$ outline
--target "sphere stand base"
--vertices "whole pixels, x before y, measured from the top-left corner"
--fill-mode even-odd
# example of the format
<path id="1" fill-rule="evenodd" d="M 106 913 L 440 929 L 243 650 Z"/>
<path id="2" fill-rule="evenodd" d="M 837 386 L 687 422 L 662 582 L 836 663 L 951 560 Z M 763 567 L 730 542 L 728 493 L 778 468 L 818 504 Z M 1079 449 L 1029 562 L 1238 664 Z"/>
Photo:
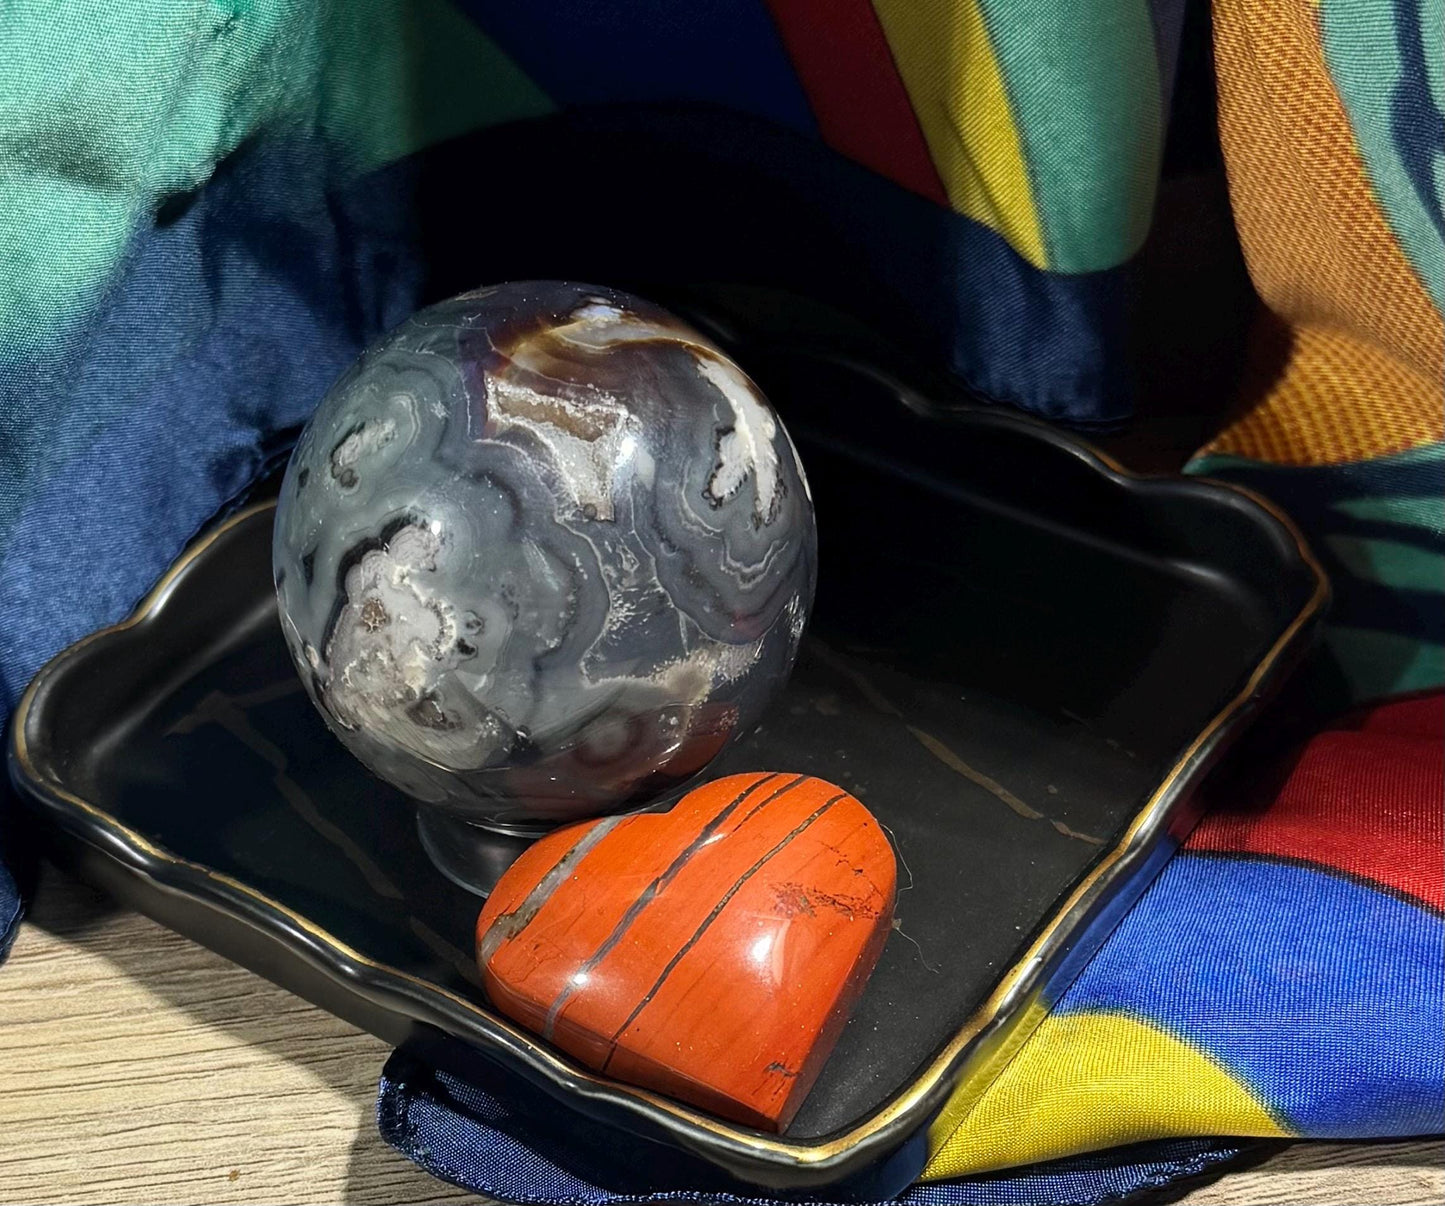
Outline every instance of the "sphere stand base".
<path id="1" fill-rule="evenodd" d="M 502 875 L 530 844 L 547 831 L 505 832 L 472 824 L 431 808 L 420 808 L 417 815 L 417 829 L 422 846 L 437 869 L 450 880 L 467 891 L 485 899 L 489 895 Z"/>

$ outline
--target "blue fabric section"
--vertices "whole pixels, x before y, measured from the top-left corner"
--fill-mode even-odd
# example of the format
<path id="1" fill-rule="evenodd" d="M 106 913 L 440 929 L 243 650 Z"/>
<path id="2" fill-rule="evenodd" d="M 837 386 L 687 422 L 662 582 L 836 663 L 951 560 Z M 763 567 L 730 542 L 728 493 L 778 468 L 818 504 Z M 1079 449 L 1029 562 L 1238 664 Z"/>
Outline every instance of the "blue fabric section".
<path id="1" fill-rule="evenodd" d="M 403 318 L 417 299 L 415 255 L 394 246 L 401 220 L 384 193 L 344 197 L 329 190 L 324 157 L 318 147 L 277 144 L 229 163 L 188 208 L 144 234 L 93 321 L 26 360 L 0 359 L 0 406 L 32 417 L 45 445 L 44 470 L 25 492 L 7 492 L 0 555 L 0 677 L 5 705 L 11 707 L 35 670 L 63 646 L 124 615 L 203 523 L 252 481 L 278 451 L 277 433 L 303 420 L 331 381 L 374 335 Z"/>
<path id="2" fill-rule="evenodd" d="M 496 129 L 441 149 L 418 167 L 426 225 L 439 245 L 452 230 L 465 237 L 444 250 L 428 251 L 428 266 L 447 272 L 452 292 L 485 279 L 559 276 L 633 286 L 640 293 L 713 281 L 779 287 L 862 317 L 924 365 L 949 369 L 981 396 L 1082 427 L 1117 425 L 1131 412 L 1138 349 L 1129 340 L 1132 267 L 1067 277 L 1033 270 L 995 232 L 907 191 L 805 137 L 774 125 L 714 109 L 659 107 L 591 109 Z M 573 188 L 513 187 L 502 182 L 552 180 L 560 173 L 586 183 L 584 218 Z M 476 274 L 465 282 L 456 266 L 469 265 Z"/>
<path id="3" fill-rule="evenodd" d="M 1154 1023 L 1210 1055 L 1273 1109 L 1292 1130 L 1318 1138 L 1435 1133 L 1445 1115 L 1445 921 L 1436 913 L 1339 876 L 1287 863 L 1184 854 L 1175 858 L 1058 1004 L 1058 1013 L 1110 1010 Z M 1391 1007 L 1392 1001 L 1433 1002 L 1415 1013 Z"/>
<path id="4" fill-rule="evenodd" d="M 1240 1154 L 1239 1142 L 1207 1140 L 1160 1143 L 1056 1163 L 1014 1173 L 941 1183 L 887 1186 L 897 1175 L 886 1170 L 818 1194 L 771 1195 L 722 1179 L 718 1171 L 673 1149 L 653 1145 L 590 1121 L 542 1098 L 497 1070 L 485 1080 L 467 1081 L 434 1071 L 401 1052 L 390 1059 L 381 1079 L 377 1110 L 379 1130 L 386 1141 L 434 1175 L 503 1202 L 557 1206 L 626 1206 L 650 1203 L 696 1203 L 700 1206 L 771 1206 L 778 1202 L 851 1203 L 895 1200 L 908 1206 L 1090 1206 L 1200 1173 Z M 922 1153 L 904 1153 L 920 1164 Z"/>
<path id="5" fill-rule="evenodd" d="M 1173 98 L 1180 46 L 1184 28 L 1187 0 L 1148 0 L 1148 8 L 1154 34 L 1155 48 L 1159 66 L 1160 94 L 1167 115 Z"/>
<path id="6" fill-rule="evenodd" d="M 730 107 L 809 134 L 817 132 L 812 112 L 763 0 L 628 0 L 626 4 L 578 0 L 458 0 L 460 8 L 468 12 L 528 75 L 560 105 L 642 102 L 698 102 Z"/>

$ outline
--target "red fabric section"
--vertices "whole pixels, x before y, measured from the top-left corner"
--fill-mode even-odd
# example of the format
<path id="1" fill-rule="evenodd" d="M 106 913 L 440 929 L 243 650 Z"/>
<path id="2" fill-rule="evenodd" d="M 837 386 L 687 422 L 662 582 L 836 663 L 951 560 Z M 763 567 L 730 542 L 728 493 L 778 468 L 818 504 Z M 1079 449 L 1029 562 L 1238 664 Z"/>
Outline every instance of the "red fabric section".
<path id="1" fill-rule="evenodd" d="M 1445 715 L 1445 695 L 1435 694 L 1384 704 L 1343 721 L 1307 742 L 1274 798 L 1218 802 L 1186 844 L 1191 850 L 1248 853 L 1302 860 L 1358 876 L 1445 910 Z"/>
<path id="2" fill-rule="evenodd" d="M 766 0 L 826 142 L 841 153 L 943 206 L 949 202 L 870 0 Z"/>

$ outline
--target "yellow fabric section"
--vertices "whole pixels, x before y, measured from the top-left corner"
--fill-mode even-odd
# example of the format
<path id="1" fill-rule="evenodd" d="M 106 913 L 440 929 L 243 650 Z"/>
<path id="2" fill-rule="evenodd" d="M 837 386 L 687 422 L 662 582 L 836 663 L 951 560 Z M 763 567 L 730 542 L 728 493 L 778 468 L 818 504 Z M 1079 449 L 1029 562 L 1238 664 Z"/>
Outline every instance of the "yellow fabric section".
<path id="1" fill-rule="evenodd" d="M 1259 334 L 1239 413 L 1204 452 L 1220 452 L 1291 464 L 1342 463 L 1394 453 L 1445 438 L 1445 325 L 1381 214 L 1347 116 L 1331 80 L 1320 41 L 1315 0 L 1214 0 L 1214 24 L 1220 131 L 1236 224 L 1253 282 L 1271 314 Z"/>
<path id="2" fill-rule="evenodd" d="M 977 0 L 873 0 L 876 11 L 938 171 L 954 209 L 1000 233 L 1020 255 L 1036 268 L 1049 268 L 1041 226 L 1014 118 L 993 45 Z"/>
<path id="3" fill-rule="evenodd" d="M 982 1058 L 969 1076 L 959 1082 L 929 1128 L 929 1148 L 931 1157 L 935 1159 L 950 1135 L 959 1129 L 982 1097 L 991 1091 L 999 1076 L 1029 1040 L 1037 1028 L 1048 1015 L 1048 1009 L 1038 993 L 1021 1011 L 1019 1021 L 1009 1029 L 1005 1038 L 982 1050 Z M 939 1173 L 940 1177 L 952 1174 Z"/>
<path id="4" fill-rule="evenodd" d="M 1041 1161 L 1152 1139 L 1206 1135 L 1285 1137 L 1289 1134 L 1247 1089 L 1204 1054 L 1157 1028 L 1121 1015 L 1075 1014 L 1047 1017 L 970 1111 L 950 1124 L 948 1108 L 930 1131 L 930 1157 L 923 1179 L 937 1180 Z"/>

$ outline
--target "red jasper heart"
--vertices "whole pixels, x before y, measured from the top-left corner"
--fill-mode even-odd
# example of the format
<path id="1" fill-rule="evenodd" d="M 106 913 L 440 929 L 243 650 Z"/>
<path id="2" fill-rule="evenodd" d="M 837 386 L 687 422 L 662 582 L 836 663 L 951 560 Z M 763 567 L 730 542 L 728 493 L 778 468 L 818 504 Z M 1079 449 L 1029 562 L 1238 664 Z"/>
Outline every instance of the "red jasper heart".
<path id="1" fill-rule="evenodd" d="M 851 795 L 817 777 L 750 773 L 723 779 L 690 792 L 667 813 L 610 817 L 556 831 L 531 846 L 503 876 L 477 921 L 478 964 L 494 1006 L 592 1069 L 751 1126 L 782 1131 L 803 1103 L 876 961 L 891 927 L 896 881 L 895 856 L 875 817 Z"/>

